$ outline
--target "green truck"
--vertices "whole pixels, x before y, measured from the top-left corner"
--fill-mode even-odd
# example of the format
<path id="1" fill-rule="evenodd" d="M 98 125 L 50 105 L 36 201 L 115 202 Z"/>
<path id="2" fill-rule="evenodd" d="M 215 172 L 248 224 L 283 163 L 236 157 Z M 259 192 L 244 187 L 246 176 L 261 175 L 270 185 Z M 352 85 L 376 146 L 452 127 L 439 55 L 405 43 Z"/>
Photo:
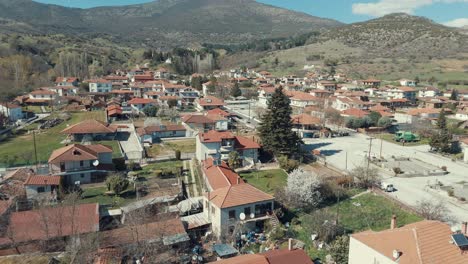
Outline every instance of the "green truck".
<path id="1" fill-rule="evenodd" d="M 398 142 L 415 142 L 420 140 L 420 136 L 409 131 L 397 131 L 395 135 L 394 140 Z"/>

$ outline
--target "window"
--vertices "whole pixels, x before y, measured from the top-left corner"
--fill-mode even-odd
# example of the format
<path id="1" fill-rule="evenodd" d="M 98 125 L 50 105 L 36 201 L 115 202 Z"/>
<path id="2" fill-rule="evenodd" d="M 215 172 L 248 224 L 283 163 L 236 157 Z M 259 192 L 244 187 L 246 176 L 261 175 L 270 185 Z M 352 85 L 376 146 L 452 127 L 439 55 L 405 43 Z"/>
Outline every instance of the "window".
<path id="1" fill-rule="evenodd" d="M 244 213 L 248 218 L 250 216 L 251 212 L 251 207 L 245 207 L 244 209 Z"/>
<path id="2" fill-rule="evenodd" d="M 205 201 L 205 207 L 208 211 L 209 208 L 209 204 L 208 201 Z"/>
<path id="3" fill-rule="evenodd" d="M 80 161 L 80 167 L 83 167 L 84 166 L 84 162 L 82 161 Z"/>
<path id="4" fill-rule="evenodd" d="M 215 207 L 213 206 L 211 206 L 211 213 L 214 214 L 215 214 Z"/>
<path id="5" fill-rule="evenodd" d="M 80 174 L 80 177 L 83 178 L 84 178 L 84 174 Z"/>
<path id="6" fill-rule="evenodd" d="M 38 187 L 37 190 L 38 194 L 39 193 L 45 192 L 45 188 L 43 187 Z"/>
<path id="7" fill-rule="evenodd" d="M 230 210 L 229 213 L 229 219 L 236 219 L 236 214 L 235 216 L 236 211 L 234 210 Z"/>

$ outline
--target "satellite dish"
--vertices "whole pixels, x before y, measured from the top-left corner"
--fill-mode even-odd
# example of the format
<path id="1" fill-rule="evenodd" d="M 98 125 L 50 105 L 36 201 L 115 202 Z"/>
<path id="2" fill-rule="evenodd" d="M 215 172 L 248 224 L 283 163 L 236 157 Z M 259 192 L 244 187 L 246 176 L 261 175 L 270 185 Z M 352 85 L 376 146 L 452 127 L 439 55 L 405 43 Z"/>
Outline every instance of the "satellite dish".
<path id="1" fill-rule="evenodd" d="M 241 219 L 239 220 L 243 220 L 242 221 L 246 219 L 246 217 L 245 213 L 240 213 L 239 218 Z"/>
<path id="2" fill-rule="evenodd" d="M 253 213 L 252 214 L 251 212 L 250 217 L 252 220 L 255 216 L 255 214 Z"/>
<path id="3" fill-rule="evenodd" d="M 99 164 L 99 160 L 95 160 L 93 163 L 93 166 L 97 167 Z"/>

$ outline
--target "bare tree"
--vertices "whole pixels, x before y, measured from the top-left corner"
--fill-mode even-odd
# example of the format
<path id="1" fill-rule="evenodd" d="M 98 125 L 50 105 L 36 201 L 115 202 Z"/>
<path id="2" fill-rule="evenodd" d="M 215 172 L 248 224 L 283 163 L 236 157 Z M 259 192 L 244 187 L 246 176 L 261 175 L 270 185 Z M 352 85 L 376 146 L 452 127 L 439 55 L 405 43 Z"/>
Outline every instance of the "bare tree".
<path id="1" fill-rule="evenodd" d="M 423 217 L 428 220 L 435 220 L 445 222 L 453 222 L 454 220 L 452 214 L 451 216 L 451 212 L 442 200 L 432 200 L 425 199 L 418 201 L 416 206 L 415 207 L 416 212 Z"/>
<path id="2" fill-rule="evenodd" d="M 371 187 L 379 183 L 380 179 L 377 168 L 362 166 L 357 166 L 359 167 L 355 167 L 350 173 L 350 176 L 361 186 L 367 188 Z"/>

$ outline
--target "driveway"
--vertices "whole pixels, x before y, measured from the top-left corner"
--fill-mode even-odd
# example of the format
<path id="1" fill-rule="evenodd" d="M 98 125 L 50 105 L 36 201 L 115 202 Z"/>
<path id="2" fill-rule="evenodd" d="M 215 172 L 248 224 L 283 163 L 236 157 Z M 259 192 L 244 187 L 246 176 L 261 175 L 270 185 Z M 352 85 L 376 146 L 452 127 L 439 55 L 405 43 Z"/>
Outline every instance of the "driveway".
<path id="1" fill-rule="evenodd" d="M 431 176 L 408 178 L 393 177 L 391 173 L 385 172 L 381 169 L 381 175 L 386 181 L 395 184 L 397 191 L 390 194 L 407 205 L 413 206 L 419 201 L 423 199 L 442 199 L 450 210 L 454 218 L 454 226 L 459 226 L 461 222 L 468 220 L 468 205 L 462 203 L 453 198 L 449 197 L 445 191 L 436 191 L 428 188 L 427 185 L 439 181 L 445 185 L 451 185 L 468 179 L 468 165 L 460 162 L 454 162 L 447 158 L 434 154 L 428 152 L 429 146 L 425 145 L 410 147 L 405 147 L 378 139 L 373 139 L 371 147 L 371 156 L 379 157 L 381 153 L 384 158 L 389 158 L 392 156 L 400 156 L 418 159 L 437 167 L 446 166 L 450 174 L 442 176 Z M 351 135 L 353 136 L 325 139 L 305 139 L 308 149 L 320 149 L 322 154 L 326 156 L 326 161 L 336 167 L 344 171 L 353 169 L 354 167 L 366 164 L 366 158 L 368 154 L 370 143 L 369 136 L 358 134 Z"/>

